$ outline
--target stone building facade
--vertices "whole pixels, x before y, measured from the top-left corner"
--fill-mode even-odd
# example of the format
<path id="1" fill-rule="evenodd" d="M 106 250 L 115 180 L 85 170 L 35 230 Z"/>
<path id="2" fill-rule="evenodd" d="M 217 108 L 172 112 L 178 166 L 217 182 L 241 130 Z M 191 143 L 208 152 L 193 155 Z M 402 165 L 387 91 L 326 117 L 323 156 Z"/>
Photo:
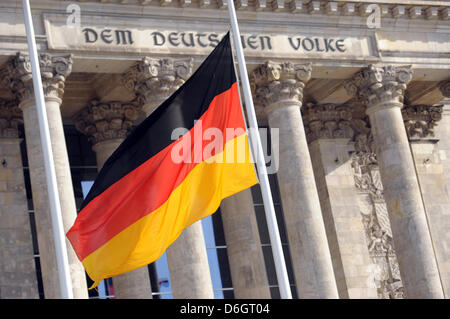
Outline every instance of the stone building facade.
<path id="1" fill-rule="evenodd" d="M 277 169 L 271 180 L 292 289 L 296 298 L 450 298 L 450 107 L 450 1 L 387 1 L 235 0 L 253 96 L 260 126 L 278 130 L 272 146 L 278 150 Z M 186 81 L 230 27 L 226 0 L 78 0 L 35 0 L 31 2 L 65 231 L 72 226 L 83 197 L 85 182 L 95 179 L 96 172 L 135 126 Z M 21 1 L 7 0 L 0 2 L 0 298 L 56 298 L 60 297 L 44 170 Z M 220 273 L 219 279 L 224 286 L 222 298 L 275 298 L 279 297 L 258 185 L 224 200 L 213 219 Z M 186 229 L 166 253 L 173 298 L 212 298 L 216 297 L 210 258 L 201 221 Z M 116 298 L 157 298 L 163 281 L 152 265 L 110 279 L 106 285 Z M 83 268 L 68 244 L 70 269 L 75 298 L 92 298 Z"/>

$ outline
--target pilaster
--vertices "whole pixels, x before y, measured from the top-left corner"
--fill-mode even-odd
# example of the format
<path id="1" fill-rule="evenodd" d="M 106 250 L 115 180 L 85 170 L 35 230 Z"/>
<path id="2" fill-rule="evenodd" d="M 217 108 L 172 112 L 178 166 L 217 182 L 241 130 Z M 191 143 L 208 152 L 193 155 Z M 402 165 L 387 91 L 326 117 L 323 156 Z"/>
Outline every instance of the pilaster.
<path id="1" fill-rule="evenodd" d="M 354 185 L 350 154 L 353 149 L 352 142 L 355 130 L 352 124 L 352 108 L 347 105 L 328 104 L 320 105 L 309 103 L 303 107 L 303 117 L 317 186 L 335 274 L 340 298 L 360 299 L 365 298 L 378 298 L 372 270 L 372 264 L 367 247 L 364 227 L 356 198 L 358 197 L 357 190 Z"/>
<path id="2" fill-rule="evenodd" d="M 411 149 L 429 225 L 433 245 L 439 270 L 440 278 L 444 291 L 444 298 L 450 298 L 450 238 L 447 231 L 450 226 L 450 222 L 446 214 L 450 209 L 450 198 L 445 183 L 445 171 L 440 150 L 439 137 L 436 133 L 436 129 L 443 116 L 443 105 L 406 105 L 402 111 L 406 129 L 410 143 Z"/>

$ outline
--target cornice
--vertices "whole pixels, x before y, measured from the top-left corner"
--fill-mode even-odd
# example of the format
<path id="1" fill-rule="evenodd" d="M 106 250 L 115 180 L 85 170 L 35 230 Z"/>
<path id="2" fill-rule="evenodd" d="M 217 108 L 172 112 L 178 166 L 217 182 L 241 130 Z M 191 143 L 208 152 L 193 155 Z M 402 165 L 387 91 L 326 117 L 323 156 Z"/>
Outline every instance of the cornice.
<path id="1" fill-rule="evenodd" d="M 235 5 L 238 12 L 271 12 L 276 14 L 280 13 L 303 14 L 314 16 L 317 15 L 340 16 L 355 16 L 366 17 L 372 12 L 371 5 L 379 5 L 381 16 L 385 18 L 401 19 L 430 20 L 450 20 L 450 2 L 446 1 L 410 1 L 388 0 L 360 0 L 356 1 L 340 0 L 333 1 L 321 0 L 317 1 L 307 0 L 235 0 Z M 132 11 L 143 13 L 146 8 L 152 8 L 156 7 L 201 10 L 227 10 L 227 0 L 77 0 L 80 4 L 91 8 L 95 8 L 96 4 L 100 5 L 106 10 L 111 8 L 114 12 L 114 7 L 119 7 L 128 6 Z M 71 3 L 61 0 L 33 0 L 33 8 L 46 8 L 50 7 L 58 9 Z M 18 1 L 9 0 L 11 1 L 4 1 L 0 7 L 7 7 L 11 4 L 16 7 Z M 57 3 L 59 7 L 52 7 Z"/>

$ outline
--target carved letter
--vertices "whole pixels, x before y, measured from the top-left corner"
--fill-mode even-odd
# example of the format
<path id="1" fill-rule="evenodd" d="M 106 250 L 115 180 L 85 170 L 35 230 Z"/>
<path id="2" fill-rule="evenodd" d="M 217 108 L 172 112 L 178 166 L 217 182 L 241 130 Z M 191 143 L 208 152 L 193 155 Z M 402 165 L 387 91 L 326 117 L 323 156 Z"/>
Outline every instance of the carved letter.
<path id="1" fill-rule="evenodd" d="M 185 37 L 186 33 L 181 33 L 181 39 L 183 44 L 188 47 L 193 47 L 195 46 L 194 37 L 192 33 L 187 34 L 189 35 L 189 40 L 191 41 L 187 42 L 186 43 Z"/>
<path id="2" fill-rule="evenodd" d="M 213 47 L 217 46 L 219 42 L 217 38 L 218 38 L 218 35 L 214 33 L 208 36 L 208 40 L 210 41 L 210 46 Z"/>
<path id="3" fill-rule="evenodd" d="M 85 43 L 95 43 L 97 41 L 98 37 L 98 36 L 95 30 L 88 28 L 86 28 L 82 30 L 84 32 L 85 38 Z M 92 36 L 94 38 L 91 38 L 91 34 Z"/>
<path id="4" fill-rule="evenodd" d="M 320 49 L 320 47 L 319 38 L 315 38 L 316 50 L 319 52 L 323 52 L 324 50 L 325 49 Z"/>
<path id="5" fill-rule="evenodd" d="M 242 48 L 245 49 L 246 47 L 245 39 L 244 35 L 241 35 L 241 40 Z"/>
<path id="6" fill-rule="evenodd" d="M 198 44 L 202 47 L 207 47 L 207 45 L 202 42 L 201 39 L 201 38 L 206 36 L 207 35 L 203 33 L 199 33 L 198 35 L 197 33 L 197 40 Z"/>
<path id="7" fill-rule="evenodd" d="M 291 46 L 292 46 L 294 50 L 298 50 L 300 46 L 301 42 L 301 38 L 296 38 L 297 42 L 297 45 L 294 44 L 292 38 L 290 37 L 288 37 L 289 42 Z"/>
<path id="8" fill-rule="evenodd" d="M 304 50 L 308 51 L 312 51 L 314 48 L 314 42 L 309 38 L 304 38 L 302 42 L 302 46 L 304 49 Z M 307 40 L 309 44 L 308 46 L 304 44 Z"/>
<path id="9" fill-rule="evenodd" d="M 334 40 L 335 39 L 326 39 L 325 37 L 324 41 L 325 45 L 325 50 L 326 52 L 330 51 L 335 52 L 335 50 L 332 45 L 332 44 Z"/>
<path id="10" fill-rule="evenodd" d="M 153 35 L 154 43 L 155 46 L 160 46 L 164 45 L 165 41 L 165 37 L 162 33 L 158 32 L 153 32 L 152 35 Z"/>
<path id="11" fill-rule="evenodd" d="M 108 44 L 112 43 L 113 41 L 114 40 L 110 39 L 111 37 L 111 33 L 110 35 L 111 30 L 110 29 L 106 29 L 102 31 L 100 36 L 103 41 Z"/>
<path id="12" fill-rule="evenodd" d="M 171 32 L 168 37 L 168 39 L 171 45 L 176 46 L 177 46 L 181 43 L 177 42 L 179 41 L 178 34 L 177 32 Z"/>
<path id="13" fill-rule="evenodd" d="M 268 36 L 260 36 L 261 50 L 264 50 L 265 49 L 265 45 L 264 40 L 266 40 L 267 44 L 268 51 L 269 50 L 273 49 L 272 48 L 271 43 L 271 38 Z"/>
<path id="14" fill-rule="evenodd" d="M 344 42 L 344 39 L 340 39 L 336 41 L 336 47 L 340 52 L 344 52 L 346 51 Z"/>
<path id="15" fill-rule="evenodd" d="M 117 44 L 121 44 L 121 42 L 124 44 L 133 44 L 133 41 L 131 31 L 127 30 L 116 30 L 115 32 L 116 36 L 116 40 Z M 126 34 L 128 36 L 126 38 Z M 127 42 L 127 38 L 128 37 L 128 40 Z"/>
<path id="16" fill-rule="evenodd" d="M 257 45 L 255 45 L 257 35 L 256 37 L 256 35 L 252 35 L 248 37 L 247 42 L 249 47 L 253 49 L 258 49 Z"/>

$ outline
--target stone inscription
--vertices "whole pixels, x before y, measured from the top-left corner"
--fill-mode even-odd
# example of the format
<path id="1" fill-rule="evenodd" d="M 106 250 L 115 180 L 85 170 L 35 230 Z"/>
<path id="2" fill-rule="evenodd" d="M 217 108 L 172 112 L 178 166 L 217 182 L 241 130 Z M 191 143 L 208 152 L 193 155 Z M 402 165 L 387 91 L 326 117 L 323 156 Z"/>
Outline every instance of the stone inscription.
<path id="1" fill-rule="evenodd" d="M 156 47 L 187 48 L 202 48 L 215 47 L 219 42 L 224 34 L 197 32 L 168 32 L 154 31 L 147 34 L 151 46 Z M 283 36 L 291 50 L 309 52 L 322 52 L 326 53 L 330 52 L 345 53 L 347 49 L 344 38 L 309 37 Z M 113 46 L 122 45 L 133 45 L 137 37 L 132 30 L 122 29 L 108 29 L 98 30 L 91 28 L 82 28 L 84 44 L 100 44 Z M 248 50 L 269 51 L 274 50 L 274 44 L 281 40 L 268 35 L 246 34 L 248 35 L 241 35 L 241 41 L 243 48 Z"/>
<path id="2" fill-rule="evenodd" d="M 112 52 L 121 54 L 132 53 L 155 56 L 168 55 L 207 56 L 220 41 L 227 31 L 228 25 L 209 22 L 200 23 L 178 19 L 168 20 L 136 17 L 100 16 L 85 16 L 80 25 L 67 24 L 67 16 L 59 14 L 44 13 L 44 25 L 49 49 L 53 50 L 73 52 Z M 276 26 L 253 24 L 241 24 L 241 41 L 245 55 L 252 58 L 270 59 L 274 58 L 299 59 L 334 59 L 370 61 L 379 59 L 379 55 L 376 40 L 373 35 L 360 34 L 351 30 L 337 30 L 333 28 L 293 26 L 282 30 Z"/>
<path id="3" fill-rule="evenodd" d="M 312 38 L 306 37 L 302 38 L 298 37 L 292 38 L 293 37 L 288 37 L 289 44 L 293 47 L 292 48 L 298 51 L 301 47 L 304 51 L 327 52 L 345 52 L 346 50 L 345 46 L 344 39 L 324 38 Z"/>
<path id="4" fill-rule="evenodd" d="M 134 42 L 132 38 L 132 32 L 128 30 L 118 30 L 104 29 L 99 34 L 96 30 L 89 28 L 83 28 L 84 38 L 84 43 L 96 43 L 100 38 L 103 43 L 108 44 L 114 44 L 118 45 L 123 44 L 133 44 Z"/>

